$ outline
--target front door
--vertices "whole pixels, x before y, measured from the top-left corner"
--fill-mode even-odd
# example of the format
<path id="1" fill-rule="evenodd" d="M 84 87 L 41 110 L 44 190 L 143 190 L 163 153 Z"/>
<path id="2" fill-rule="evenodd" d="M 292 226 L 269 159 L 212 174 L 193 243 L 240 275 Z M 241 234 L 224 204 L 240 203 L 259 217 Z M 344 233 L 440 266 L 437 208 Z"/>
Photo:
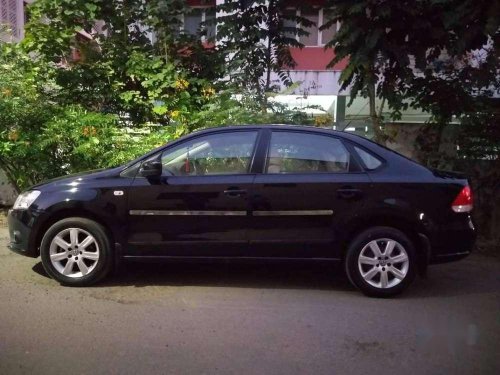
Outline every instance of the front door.
<path id="1" fill-rule="evenodd" d="M 163 170 L 161 178 L 144 178 L 139 176 L 134 179 L 129 196 L 129 222 L 128 245 L 124 255 L 133 256 L 235 256 L 246 255 L 248 242 L 246 235 L 248 220 L 249 201 L 254 177 L 250 172 L 258 131 L 246 130 L 231 130 L 192 137 L 181 143 L 167 148 L 160 156 Z"/>
<path id="2" fill-rule="evenodd" d="M 251 256 L 334 258 L 340 256 L 337 240 L 342 221 L 358 213 L 363 203 L 363 195 L 370 182 L 368 177 L 358 166 L 341 140 L 330 135 L 286 130 L 273 130 L 270 136 L 267 155 L 263 173 L 255 176 L 252 200 L 252 219 L 249 231 L 250 249 Z"/>

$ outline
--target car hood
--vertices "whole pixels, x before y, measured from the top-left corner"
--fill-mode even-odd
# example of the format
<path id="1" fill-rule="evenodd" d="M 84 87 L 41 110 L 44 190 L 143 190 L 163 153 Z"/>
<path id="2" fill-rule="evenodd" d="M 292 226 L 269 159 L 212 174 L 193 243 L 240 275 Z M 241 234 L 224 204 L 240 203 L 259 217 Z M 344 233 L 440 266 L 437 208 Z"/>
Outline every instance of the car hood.
<path id="1" fill-rule="evenodd" d="M 29 188 L 29 190 L 37 189 L 42 190 L 49 188 L 59 187 L 66 186 L 75 186 L 75 184 L 81 184 L 93 180 L 100 178 L 108 177 L 119 174 L 122 168 L 118 167 L 114 168 L 99 169 L 81 172 L 74 174 L 59 177 L 44 181 Z"/>

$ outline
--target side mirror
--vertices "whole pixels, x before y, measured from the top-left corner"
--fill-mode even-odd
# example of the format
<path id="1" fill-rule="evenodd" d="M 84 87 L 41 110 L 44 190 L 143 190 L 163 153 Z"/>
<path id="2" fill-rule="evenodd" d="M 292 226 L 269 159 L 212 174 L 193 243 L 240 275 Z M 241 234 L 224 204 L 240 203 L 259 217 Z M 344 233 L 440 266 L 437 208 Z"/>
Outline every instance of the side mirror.
<path id="1" fill-rule="evenodd" d="M 162 172 L 162 164 L 160 160 L 151 160 L 144 162 L 141 166 L 139 171 L 139 175 L 143 177 L 156 177 L 161 176 Z"/>

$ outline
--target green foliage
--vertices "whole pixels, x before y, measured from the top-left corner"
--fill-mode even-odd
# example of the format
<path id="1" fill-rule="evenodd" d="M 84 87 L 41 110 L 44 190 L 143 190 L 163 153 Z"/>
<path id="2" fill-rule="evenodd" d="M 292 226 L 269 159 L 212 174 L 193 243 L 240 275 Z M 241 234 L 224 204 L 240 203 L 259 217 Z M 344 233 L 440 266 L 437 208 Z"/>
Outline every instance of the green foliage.
<path id="1" fill-rule="evenodd" d="M 4 170 L 11 181 L 16 187 L 25 185 L 37 180 L 39 171 L 32 168 L 35 163 L 44 164 L 49 163 L 45 154 L 38 155 L 31 145 L 36 144 L 36 135 L 41 129 L 45 123 L 49 119 L 56 113 L 56 109 L 50 101 L 45 101 L 46 97 L 42 94 L 40 85 L 45 79 L 41 69 L 26 55 L 19 53 L 18 47 L 0 44 L 0 165 Z"/>
<path id="2" fill-rule="evenodd" d="M 174 110 L 195 111 L 203 102 L 200 98 L 199 92 L 210 83 L 207 78 L 212 80 L 218 78 L 216 71 L 199 68 L 209 57 L 215 57 L 213 51 L 202 48 L 200 42 L 192 37 L 180 33 L 180 16 L 186 9 L 185 2 L 180 0 L 155 0 L 144 2 L 115 0 L 111 1 L 99 1 L 37 0 L 30 8 L 30 21 L 26 27 L 26 37 L 22 44 L 27 51 L 36 53 L 37 57 L 47 63 L 63 65 L 52 71 L 55 83 L 60 87 L 56 99 L 61 104 L 78 103 L 88 110 L 118 114 L 129 125 L 139 125 L 149 122 L 170 123 L 169 113 Z M 151 32 L 155 29 L 155 43 L 152 43 Z"/>
<path id="3" fill-rule="evenodd" d="M 116 152 L 117 147 L 115 139 L 117 135 L 117 116 L 90 112 L 76 106 L 67 106 L 44 124 L 35 147 L 41 152 L 49 154 L 55 168 L 54 176 L 86 170 L 106 167 L 110 164 L 103 156 L 108 152 Z"/>
<path id="4" fill-rule="evenodd" d="M 229 41 L 222 53 L 216 48 L 206 48 L 197 37 L 181 32 L 181 15 L 187 11 L 185 0 L 154 0 L 143 2 L 128 0 L 38 0 L 28 7 L 30 20 L 26 27 L 26 38 L 18 45 L 0 43 L 0 167 L 19 191 L 48 178 L 90 169 L 103 168 L 121 164 L 169 141 L 199 128 L 231 124 L 260 123 L 309 123 L 313 120 L 303 113 L 269 102 L 265 107 L 251 91 L 240 89 L 251 87 L 259 73 L 281 70 L 293 64 L 287 46 L 300 46 L 290 34 L 301 34 L 301 30 L 284 26 L 283 21 L 296 17 L 282 15 L 285 2 L 271 0 L 269 8 L 261 3 L 253 21 L 264 22 L 272 27 L 267 35 L 253 24 L 243 44 L 238 45 L 237 40 Z M 219 79 L 229 74 L 223 63 L 232 48 L 247 49 L 235 60 L 251 56 L 251 40 L 270 35 L 270 44 L 256 47 L 256 57 L 242 63 L 254 75 L 228 83 Z M 263 96 L 271 88 L 268 81 L 258 94 Z M 238 18 L 241 14 L 236 12 L 234 26 L 246 21 Z M 233 64 L 228 71 L 239 71 L 239 67 Z M 265 69 L 260 71 L 263 60 Z M 301 20 L 306 27 L 307 20 Z"/>
<path id="5" fill-rule="evenodd" d="M 458 142 L 460 146 L 459 155 L 469 159 L 500 160 L 500 112 L 498 109 L 494 111 L 475 112 L 462 117 L 460 127 L 460 133 Z M 497 177 L 497 184 L 500 178 L 500 169 Z"/>
<path id="6" fill-rule="evenodd" d="M 140 156 L 154 148 L 161 146 L 175 137 L 174 127 L 143 126 L 139 128 L 127 129 L 120 127 L 117 116 L 86 111 L 79 106 L 67 107 L 59 114 L 47 122 L 39 138 L 39 148 L 51 152 L 51 159 L 59 169 L 55 175 L 59 175 L 78 172 L 84 170 L 117 166 Z"/>
<path id="7" fill-rule="evenodd" d="M 295 66 L 295 62 L 290 52 L 290 47 L 302 48 L 303 44 L 297 41 L 296 37 L 309 34 L 302 28 L 310 27 L 313 23 L 306 18 L 297 16 L 287 11 L 290 2 L 279 0 L 259 0 L 250 2 L 235 0 L 227 0 L 217 7 L 224 15 L 217 18 L 218 25 L 217 36 L 227 60 L 227 69 L 233 83 L 251 93 L 255 98 L 265 109 L 267 104 L 267 93 L 276 90 L 271 79 L 271 72 L 277 73 L 280 79 L 286 86 L 292 83 L 286 71 Z"/>
<path id="8" fill-rule="evenodd" d="M 218 74 L 199 66 L 207 66 L 207 58 L 217 58 L 213 51 L 207 51 L 192 37 L 180 33 L 180 16 L 186 9 L 185 2 L 180 0 L 153 0 L 146 3 L 134 1 L 98 1 L 39 0 L 29 7 L 30 21 L 26 27 L 26 36 L 20 47 L 1 44 L 0 88 L 7 94 L 0 96 L 0 163 L 18 190 L 44 179 L 91 168 L 105 167 L 124 162 L 187 132 L 189 115 L 197 110 L 215 96 L 215 87 L 205 78 L 216 79 Z M 156 43 L 151 42 L 150 31 L 154 27 Z"/>
<path id="9" fill-rule="evenodd" d="M 443 123 L 450 121 L 452 117 L 476 111 L 478 101 L 500 89 L 499 58 L 497 50 L 499 38 L 500 2 L 487 0 L 430 0 L 420 1 L 380 0 L 331 0 L 327 3 L 335 9 L 335 17 L 322 28 L 327 28 L 340 20 L 341 29 L 328 44 L 326 48 L 335 48 L 336 55 L 330 66 L 348 57 L 348 65 L 341 75 L 342 88 L 351 87 L 351 100 L 360 95 L 372 97 L 376 95 L 387 100 L 395 119 L 409 105 L 430 112 L 436 121 Z"/>
<path id="10" fill-rule="evenodd" d="M 144 96 L 130 90 L 121 90 L 123 104 L 129 101 L 155 112 L 157 116 L 165 118 L 164 125 L 147 123 L 128 126 L 132 122 L 126 121 L 117 114 L 98 112 L 80 104 L 60 100 L 62 88 L 55 83 L 53 67 L 45 61 L 31 58 L 17 45 L 0 44 L 0 167 L 4 169 L 10 180 L 19 191 L 46 179 L 85 170 L 115 166 L 124 163 L 191 131 L 204 127 L 243 123 L 306 123 L 310 121 L 302 112 L 288 110 L 275 104 L 269 112 L 260 112 L 258 103 L 250 99 L 236 100 L 230 92 L 221 92 L 217 94 L 215 89 L 203 80 L 192 79 L 188 81 L 173 65 L 158 58 L 152 58 L 148 64 L 140 53 L 130 56 L 126 70 L 128 75 L 141 82 Z M 191 97 L 188 90 L 191 85 L 196 85 L 196 96 Z"/>
<path id="11" fill-rule="evenodd" d="M 211 101 L 206 104 L 197 112 L 192 113 L 188 120 L 191 129 L 237 124 L 268 124 L 273 123 L 305 125 L 313 123 L 313 119 L 302 111 L 295 109 L 289 109 L 283 105 L 275 103 L 269 103 L 266 111 L 261 111 L 261 104 L 252 97 L 246 97 L 240 96 L 237 98 L 229 92 L 221 93 Z"/>
<path id="12" fill-rule="evenodd" d="M 0 44 L 0 165 L 16 188 L 20 190 L 45 179 L 84 170 L 107 167 L 123 163 L 167 142 L 175 136 L 175 127 L 151 127 L 145 126 L 132 130 L 123 128 L 117 115 L 93 112 L 77 105 L 62 105 L 49 99 L 52 92 L 58 88 L 46 73 L 44 66 L 21 51 L 19 46 Z"/>

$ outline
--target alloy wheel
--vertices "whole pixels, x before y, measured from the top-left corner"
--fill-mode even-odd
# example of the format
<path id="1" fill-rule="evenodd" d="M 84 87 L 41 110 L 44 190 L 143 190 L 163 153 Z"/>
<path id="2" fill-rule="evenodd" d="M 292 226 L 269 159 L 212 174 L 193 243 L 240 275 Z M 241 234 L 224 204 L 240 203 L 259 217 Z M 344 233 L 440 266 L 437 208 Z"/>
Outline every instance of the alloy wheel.
<path id="1" fill-rule="evenodd" d="M 92 272 L 98 263 L 100 254 L 98 244 L 94 236 L 87 231 L 80 228 L 68 228 L 61 231 L 55 235 L 50 244 L 49 253 L 51 263 L 56 270 L 62 275 L 73 278 L 80 278 Z"/>
<path id="2" fill-rule="evenodd" d="M 407 274 L 409 269 L 409 257 L 404 247 L 398 242 L 392 239 L 386 238 L 382 238 L 371 241 L 365 245 L 361 251 L 358 258 L 358 267 L 362 277 L 367 283 L 374 287 L 385 289 L 394 287 L 403 281 Z"/>

